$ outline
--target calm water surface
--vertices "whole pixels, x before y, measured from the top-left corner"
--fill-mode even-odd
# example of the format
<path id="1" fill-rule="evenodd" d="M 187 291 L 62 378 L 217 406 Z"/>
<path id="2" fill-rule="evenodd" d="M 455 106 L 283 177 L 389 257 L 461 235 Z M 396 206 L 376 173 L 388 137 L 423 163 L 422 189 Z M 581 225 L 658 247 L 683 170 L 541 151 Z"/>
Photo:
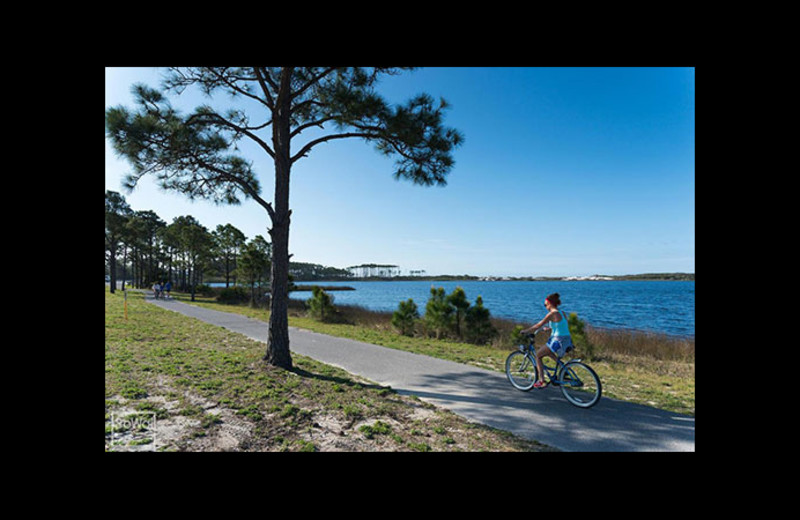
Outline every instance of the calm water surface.
<path id="1" fill-rule="evenodd" d="M 444 288 L 448 294 L 456 287 L 461 286 L 472 304 L 479 294 L 493 316 L 509 319 L 524 324 L 537 323 L 546 313 L 542 302 L 547 295 L 556 292 L 560 293 L 562 304 L 560 308 L 568 313 L 575 312 L 581 319 L 596 327 L 633 329 L 660 332 L 676 335 L 695 336 L 695 281 L 545 281 L 539 282 L 517 281 L 451 281 L 445 282 L 413 281 L 361 282 L 356 281 L 334 282 L 298 282 L 299 285 L 351 286 L 357 290 L 331 292 L 337 304 L 358 305 L 376 311 L 395 311 L 401 300 L 413 299 L 423 314 L 432 286 Z M 291 293 L 293 299 L 309 299 L 310 292 Z"/>

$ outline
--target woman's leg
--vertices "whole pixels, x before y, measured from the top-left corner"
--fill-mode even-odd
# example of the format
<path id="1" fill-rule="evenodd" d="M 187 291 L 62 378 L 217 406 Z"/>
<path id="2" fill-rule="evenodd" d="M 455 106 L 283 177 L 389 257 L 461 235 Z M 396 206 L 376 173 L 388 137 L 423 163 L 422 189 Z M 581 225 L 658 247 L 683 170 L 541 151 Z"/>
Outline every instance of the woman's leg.
<path id="1" fill-rule="evenodd" d="M 539 375 L 539 381 L 544 385 L 544 376 L 545 374 L 543 364 L 543 357 L 547 356 L 554 359 L 558 359 L 546 344 L 537 351 L 536 356 L 537 367 Z"/>

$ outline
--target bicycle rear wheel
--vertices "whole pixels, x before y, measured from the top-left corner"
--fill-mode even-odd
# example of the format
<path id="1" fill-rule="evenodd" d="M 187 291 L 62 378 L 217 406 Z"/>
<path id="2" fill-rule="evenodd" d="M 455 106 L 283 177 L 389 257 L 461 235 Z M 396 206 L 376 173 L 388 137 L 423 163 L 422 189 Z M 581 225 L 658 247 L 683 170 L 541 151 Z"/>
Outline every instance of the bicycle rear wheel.
<path id="1" fill-rule="evenodd" d="M 563 367 L 560 377 L 560 388 L 565 398 L 572 404 L 578 407 L 585 408 L 589 408 L 595 405 L 600 399 L 602 391 L 601 383 L 599 378 L 592 368 L 582 362 L 574 361 L 570 361 Z"/>
<path id="2" fill-rule="evenodd" d="M 538 379 L 538 371 L 535 362 L 528 353 L 520 351 L 514 351 L 507 357 L 505 368 L 506 374 L 511 384 L 519 390 L 524 391 L 530 390 Z"/>

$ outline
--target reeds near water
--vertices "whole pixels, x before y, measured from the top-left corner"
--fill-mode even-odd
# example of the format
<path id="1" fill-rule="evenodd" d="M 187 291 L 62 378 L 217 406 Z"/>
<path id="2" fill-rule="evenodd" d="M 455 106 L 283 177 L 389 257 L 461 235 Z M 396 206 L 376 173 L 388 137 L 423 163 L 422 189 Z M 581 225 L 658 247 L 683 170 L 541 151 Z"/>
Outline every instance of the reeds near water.
<path id="1" fill-rule="evenodd" d="M 587 326 L 586 331 L 587 340 L 592 344 L 597 346 L 605 352 L 635 356 L 646 356 L 660 360 L 694 362 L 695 356 L 695 339 L 691 337 L 680 337 L 660 333 L 631 330 L 596 328 Z"/>
<path id="2" fill-rule="evenodd" d="M 585 351 L 595 357 L 605 354 L 618 354 L 628 356 L 647 357 L 659 360 L 686 362 L 694 362 L 695 354 L 695 339 L 691 337 L 681 337 L 660 333 L 631 330 L 598 328 L 586 323 L 583 332 L 587 343 Z M 387 331 L 394 331 L 391 321 L 392 312 L 373 311 L 359 306 L 337 305 L 338 314 L 337 321 Z M 514 347 L 512 338 L 514 330 L 521 325 L 528 328 L 531 324 L 527 323 L 523 324 L 500 318 L 491 318 L 492 322 L 498 333 L 489 346 L 503 350 L 507 350 Z M 304 305 L 302 301 L 292 300 L 290 307 L 298 315 L 304 313 Z M 546 334 L 537 339 L 537 344 L 544 343 Z"/>

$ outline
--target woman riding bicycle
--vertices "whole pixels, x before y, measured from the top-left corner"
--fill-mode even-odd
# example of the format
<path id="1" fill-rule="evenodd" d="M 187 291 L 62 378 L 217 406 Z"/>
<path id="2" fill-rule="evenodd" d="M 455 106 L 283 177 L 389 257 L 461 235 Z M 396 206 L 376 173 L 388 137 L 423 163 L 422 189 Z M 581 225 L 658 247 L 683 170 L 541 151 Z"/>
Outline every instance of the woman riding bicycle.
<path id="1" fill-rule="evenodd" d="M 546 297 L 544 305 L 549 312 L 540 322 L 529 328 L 521 331 L 521 333 L 529 334 L 541 328 L 545 330 L 552 330 L 551 335 L 546 344 L 536 354 L 536 361 L 539 374 L 544 374 L 542 363 L 543 356 L 547 356 L 556 359 L 560 358 L 573 345 L 565 313 L 557 309 L 561 303 L 559 293 L 554 293 Z M 542 378 L 534 384 L 534 388 L 544 388 L 546 385 Z M 548 322 L 552 324 L 551 326 L 545 326 Z"/>

